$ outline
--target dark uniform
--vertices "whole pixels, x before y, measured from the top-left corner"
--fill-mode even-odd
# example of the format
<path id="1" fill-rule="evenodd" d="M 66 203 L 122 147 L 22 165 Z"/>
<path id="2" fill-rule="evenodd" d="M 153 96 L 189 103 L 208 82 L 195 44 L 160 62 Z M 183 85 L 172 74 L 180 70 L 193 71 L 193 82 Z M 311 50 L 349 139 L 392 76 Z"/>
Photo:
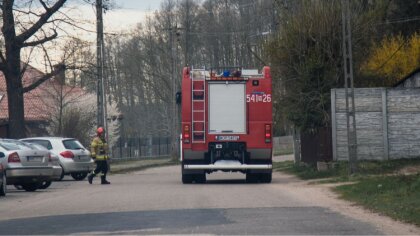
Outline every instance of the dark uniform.
<path id="1" fill-rule="evenodd" d="M 93 140 L 91 144 L 91 155 L 94 160 L 95 158 L 96 168 L 90 175 L 89 174 L 88 180 L 91 185 L 93 180 L 93 179 L 97 174 L 101 173 L 101 184 L 109 184 L 111 183 L 106 180 L 106 175 L 108 171 L 108 164 L 107 160 L 109 159 L 108 150 L 108 145 L 102 135 L 104 130 L 100 128 L 98 128 L 98 136 L 96 136 Z"/>

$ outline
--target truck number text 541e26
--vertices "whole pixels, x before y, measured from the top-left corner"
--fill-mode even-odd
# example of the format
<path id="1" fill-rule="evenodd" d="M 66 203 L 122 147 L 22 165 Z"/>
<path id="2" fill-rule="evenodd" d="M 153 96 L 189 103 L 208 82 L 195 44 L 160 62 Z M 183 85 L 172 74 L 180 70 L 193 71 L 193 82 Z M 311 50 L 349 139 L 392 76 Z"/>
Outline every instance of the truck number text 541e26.
<path id="1" fill-rule="evenodd" d="M 187 67 L 183 69 L 181 106 L 182 114 L 180 147 L 181 145 L 181 166 L 183 183 L 206 183 L 206 175 L 217 171 L 232 172 L 241 172 L 246 174 L 246 182 L 255 182 L 270 183 L 272 179 L 272 83 L 270 68 L 266 66 L 260 71 L 253 69 L 246 69 L 235 67 L 213 68 L 209 70 L 203 69 L 192 69 Z"/>
<path id="2" fill-rule="evenodd" d="M 247 94 L 246 97 L 246 101 L 247 103 L 254 102 L 262 102 L 264 103 L 269 102 L 267 103 L 271 102 L 271 94 Z"/>

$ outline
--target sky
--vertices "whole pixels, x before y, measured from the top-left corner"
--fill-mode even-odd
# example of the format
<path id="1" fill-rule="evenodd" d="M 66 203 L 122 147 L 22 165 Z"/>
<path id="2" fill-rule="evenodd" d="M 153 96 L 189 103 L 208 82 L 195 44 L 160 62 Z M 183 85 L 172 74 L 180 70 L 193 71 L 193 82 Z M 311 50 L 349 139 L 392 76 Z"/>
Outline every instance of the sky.
<path id="1" fill-rule="evenodd" d="M 126 29 L 134 27 L 140 22 L 144 21 L 145 17 L 149 14 L 151 14 L 155 11 L 160 9 L 160 5 L 163 0 L 114 0 L 116 5 L 115 9 L 107 12 L 104 16 L 104 20 L 105 28 L 116 30 L 122 27 L 122 28 Z"/>
<path id="2" fill-rule="evenodd" d="M 154 10 L 159 9 L 161 1 L 162 0 L 115 0 L 116 4 L 120 6 L 121 8 L 126 9 L 134 9 L 144 11 L 151 10 L 149 9 Z"/>
<path id="3" fill-rule="evenodd" d="M 126 30 L 134 28 L 137 24 L 143 22 L 147 16 L 158 10 L 159 10 L 162 0 L 112 0 L 115 6 L 110 10 L 105 12 L 104 16 L 104 28 L 105 32 L 110 31 L 117 31 Z M 75 14 L 76 18 L 78 18 L 90 21 L 94 25 L 96 20 L 95 15 L 95 7 L 84 4 L 80 4 L 81 0 L 73 0 L 67 7 L 76 9 L 72 11 L 71 15 Z"/>
<path id="4" fill-rule="evenodd" d="M 60 58 L 61 51 L 59 50 L 50 49 L 57 46 L 64 45 L 69 38 L 76 37 L 92 43 L 93 47 L 96 42 L 96 12 L 95 5 L 86 3 L 87 0 L 70 0 L 61 11 L 67 16 L 76 22 L 77 27 L 66 24 L 61 24 L 60 28 L 63 30 L 58 30 L 59 38 L 54 40 L 54 43 L 50 45 L 49 54 L 51 58 Z M 159 9 L 161 4 L 164 0 L 112 0 L 115 6 L 111 9 L 105 12 L 103 16 L 104 24 L 104 34 L 114 34 L 123 33 L 134 28 L 140 23 L 144 22 L 147 16 L 152 14 Z M 29 49 L 24 52 L 23 58 L 25 58 L 25 54 L 29 59 L 29 63 L 39 69 L 45 68 L 45 58 L 42 51 L 32 51 Z M 96 0 L 89 0 L 94 3 Z M 42 12 L 44 10 L 39 6 L 41 10 Z"/>

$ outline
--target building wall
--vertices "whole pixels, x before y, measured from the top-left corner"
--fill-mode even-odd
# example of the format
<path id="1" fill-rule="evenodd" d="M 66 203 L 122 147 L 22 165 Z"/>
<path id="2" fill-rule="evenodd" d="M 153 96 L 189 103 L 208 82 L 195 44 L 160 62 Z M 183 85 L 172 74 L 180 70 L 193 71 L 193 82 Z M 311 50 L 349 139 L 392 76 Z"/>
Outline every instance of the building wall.
<path id="1" fill-rule="evenodd" d="M 379 160 L 403 158 L 411 158 L 420 156 L 420 88 L 401 89 L 395 88 L 356 88 L 355 93 L 356 119 L 357 151 L 359 159 Z M 333 156 L 334 160 L 348 160 L 347 134 L 347 129 L 345 107 L 345 89 L 331 89 L 333 152 Z"/>

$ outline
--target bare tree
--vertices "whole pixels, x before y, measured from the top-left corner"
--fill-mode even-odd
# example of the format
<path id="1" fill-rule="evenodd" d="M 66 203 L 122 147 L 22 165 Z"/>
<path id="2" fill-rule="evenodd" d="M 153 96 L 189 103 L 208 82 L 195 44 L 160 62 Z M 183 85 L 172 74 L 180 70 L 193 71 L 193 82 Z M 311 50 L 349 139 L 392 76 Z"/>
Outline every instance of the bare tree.
<path id="1" fill-rule="evenodd" d="M 180 131 L 175 129 L 174 118 L 173 104 L 174 99 L 173 90 L 180 91 L 182 67 L 186 65 L 197 67 L 210 67 L 239 65 L 249 68 L 260 68 L 263 63 L 258 58 L 263 58 L 262 54 L 263 44 L 267 37 L 261 34 L 268 31 L 272 28 L 273 0 L 248 0 L 244 1 L 236 0 L 208 0 L 204 1 L 192 0 L 166 0 L 161 4 L 161 9 L 136 28 L 127 33 L 116 36 L 106 35 L 107 39 L 105 44 L 106 64 L 105 71 L 106 81 L 105 88 L 109 94 L 108 101 L 113 101 L 124 115 L 120 129 L 122 138 L 147 137 L 171 137 L 174 145 Z M 94 79 L 93 70 L 86 70 L 82 75 L 84 82 L 92 92 L 95 88 L 89 86 Z"/>
<path id="2" fill-rule="evenodd" d="M 34 82 L 24 87 L 22 81 L 22 76 L 24 72 L 24 68 L 21 63 L 21 50 L 25 48 L 36 47 L 54 39 L 58 36 L 56 29 L 52 28 L 48 34 L 42 27 L 51 22 L 51 18 L 64 4 L 67 0 L 48 1 L 38 0 L 43 9 L 42 13 L 32 12 L 28 12 L 32 17 L 37 16 L 37 19 L 31 23 L 21 23 L 16 21 L 14 13 L 16 12 L 14 0 L 4 0 L 1 2 L 2 18 L 2 29 L 4 44 L 4 49 L 0 49 L 0 70 L 4 73 L 6 80 L 9 111 L 9 116 L 10 138 L 20 138 L 25 137 L 24 106 L 23 94 L 32 90 L 53 76 L 64 70 L 64 66 L 57 67 Z"/>

